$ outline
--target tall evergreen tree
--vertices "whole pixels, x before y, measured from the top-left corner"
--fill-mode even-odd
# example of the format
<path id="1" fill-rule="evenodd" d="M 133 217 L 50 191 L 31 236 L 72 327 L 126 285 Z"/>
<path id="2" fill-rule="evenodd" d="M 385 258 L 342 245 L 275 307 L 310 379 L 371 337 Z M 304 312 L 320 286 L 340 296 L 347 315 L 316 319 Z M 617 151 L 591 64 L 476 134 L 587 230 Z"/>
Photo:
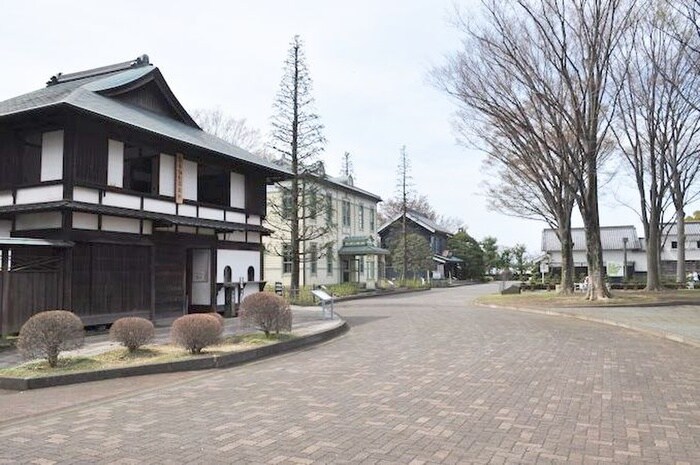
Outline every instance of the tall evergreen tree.
<path id="1" fill-rule="evenodd" d="M 310 204 L 318 201 L 313 183 L 304 182 L 305 174 L 315 171 L 315 163 L 322 152 L 326 141 L 322 133 L 323 126 L 318 115 L 314 110 L 314 99 L 311 92 L 312 82 L 306 62 L 302 41 L 297 34 L 292 40 L 284 66 L 283 77 L 273 106 L 274 112 L 272 119 L 271 147 L 290 168 L 293 176 L 289 187 L 280 186 L 282 204 L 279 209 L 283 214 L 277 215 L 285 224 L 285 231 L 290 237 L 288 253 L 291 257 L 292 268 L 290 287 L 298 290 L 300 281 L 300 264 L 304 258 L 304 242 L 323 236 L 327 231 L 307 225 L 305 218 L 310 215 L 315 217 L 317 206 Z"/>

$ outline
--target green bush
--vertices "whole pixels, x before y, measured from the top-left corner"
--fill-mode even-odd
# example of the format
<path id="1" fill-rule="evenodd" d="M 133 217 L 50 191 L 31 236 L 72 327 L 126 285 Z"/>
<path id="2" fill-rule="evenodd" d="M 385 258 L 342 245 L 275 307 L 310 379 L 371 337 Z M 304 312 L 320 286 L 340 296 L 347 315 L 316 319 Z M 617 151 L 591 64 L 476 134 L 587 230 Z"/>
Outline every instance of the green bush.
<path id="1" fill-rule="evenodd" d="M 292 313 L 289 305 L 285 299 L 273 293 L 265 292 L 258 292 L 245 298 L 241 304 L 240 316 L 242 322 L 255 327 L 264 332 L 266 337 L 269 337 L 271 332 L 279 333 L 281 331 L 291 331 L 292 325 Z"/>
<path id="2" fill-rule="evenodd" d="M 183 347 L 191 353 L 196 354 L 201 353 L 202 349 L 218 343 L 223 332 L 223 326 L 218 318 L 209 313 L 201 313 L 185 315 L 175 320 L 171 328 L 171 339 L 175 344 Z"/>
<path id="3" fill-rule="evenodd" d="M 56 367 L 59 355 L 61 351 L 79 348 L 84 344 L 84 331 L 83 324 L 80 318 L 71 312 L 62 310 L 53 310 L 38 313 L 32 316 L 20 329 L 17 347 L 22 355 L 28 358 L 46 358 L 50 367 Z"/>
<path id="4" fill-rule="evenodd" d="M 359 283 L 341 283 L 339 284 L 334 284 L 326 286 L 331 294 L 338 297 L 344 297 L 348 296 L 355 295 L 359 292 L 360 288 Z"/>
<path id="5" fill-rule="evenodd" d="M 154 338 L 155 334 L 154 326 L 152 322 L 144 318 L 138 317 L 125 317 L 119 319 L 113 323 L 110 329 L 110 338 L 118 342 L 127 348 L 129 352 L 134 352 L 140 347 L 150 342 Z"/>

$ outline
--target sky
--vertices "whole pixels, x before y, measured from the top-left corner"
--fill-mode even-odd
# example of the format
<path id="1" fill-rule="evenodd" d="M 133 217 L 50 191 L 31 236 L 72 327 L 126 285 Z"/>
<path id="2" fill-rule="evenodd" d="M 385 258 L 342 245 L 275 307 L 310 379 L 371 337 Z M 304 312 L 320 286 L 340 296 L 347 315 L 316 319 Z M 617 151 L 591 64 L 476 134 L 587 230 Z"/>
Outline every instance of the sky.
<path id="1" fill-rule="evenodd" d="M 282 76 L 282 66 L 292 37 L 297 34 L 302 38 L 313 83 L 313 93 L 328 143 L 323 156 L 328 174 L 339 175 L 343 152 L 350 152 L 357 186 L 387 199 L 396 195 L 396 175 L 401 146 L 405 146 L 410 160 L 414 191 L 426 196 L 439 214 L 460 218 L 473 238 L 495 236 L 502 247 L 523 243 L 533 255 L 539 254 L 543 223 L 509 217 L 489 210 L 482 183 L 490 174 L 482 169 L 483 153 L 458 143 L 453 127 L 455 103 L 430 84 L 429 72 L 460 46 L 460 33 L 449 23 L 456 3 L 469 15 L 477 13 L 478 0 L 361 0 L 346 2 L 324 0 L 146 1 L 127 0 L 109 5 L 93 1 L 3 1 L 0 29 L 0 101 L 43 87 L 50 76 L 131 60 L 145 53 L 161 71 L 171 88 L 188 111 L 218 107 L 234 118 L 246 118 L 249 125 L 268 133 L 273 102 Z M 644 234 L 637 216 L 626 204 L 637 202 L 624 177 L 620 176 L 601 187 L 601 225 L 635 224 L 639 236 Z"/>

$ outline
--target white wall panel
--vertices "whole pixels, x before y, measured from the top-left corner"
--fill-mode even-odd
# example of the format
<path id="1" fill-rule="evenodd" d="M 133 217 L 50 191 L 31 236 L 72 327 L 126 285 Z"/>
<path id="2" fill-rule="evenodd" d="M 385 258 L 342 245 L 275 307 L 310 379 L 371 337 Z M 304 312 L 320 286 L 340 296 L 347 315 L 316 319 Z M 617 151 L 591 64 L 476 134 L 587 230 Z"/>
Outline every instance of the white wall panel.
<path id="1" fill-rule="evenodd" d="M 238 282 L 241 277 L 247 282 L 247 272 L 249 265 L 255 269 L 254 278 L 255 282 L 260 280 L 260 252 L 256 251 L 224 250 L 217 250 L 217 282 L 224 282 L 224 270 L 226 266 L 230 266 L 232 273 L 232 281 Z M 223 289 L 217 295 L 217 305 L 224 305 L 224 293 Z M 244 297 L 258 291 L 258 286 L 246 288 Z"/>
<path id="2" fill-rule="evenodd" d="M 224 221 L 224 211 L 222 210 L 206 207 L 199 207 L 199 217 L 202 218 L 215 220 L 219 220 Z"/>
<path id="3" fill-rule="evenodd" d="M 257 225 L 261 225 L 261 220 L 260 216 L 254 215 L 250 215 L 247 220 L 248 224 Z"/>
<path id="4" fill-rule="evenodd" d="M 123 194 L 111 192 L 106 192 L 104 196 L 102 201 L 104 205 L 140 210 L 141 206 L 141 198 L 137 196 Z"/>
<path id="5" fill-rule="evenodd" d="M 42 182 L 62 179 L 63 175 L 63 153 L 64 141 L 63 143 L 64 134 L 63 130 L 47 132 L 42 134 L 41 167 L 41 171 L 40 178 Z"/>
<path id="6" fill-rule="evenodd" d="M 231 172 L 230 177 L 230 206 L 238 208 L 245 208 L 245 176 L 239 173 Z"/>
<path id="7" fill-rule="evenodd" d="M 74 212 L 72 217 L 73 221 L 73 227 L 77 229 L 98 230 L 98 215 L 86 213 L 78 212 Z"/>
<path id="8" fill-rule="evenodd" d="M 153 230 L 153 224 L 151 220 L 144 220 L 143 223 L 143 234 L 147 234 L 148 235 L 152 234 Z"/>
<path id="9" fill-rule="evenodd" d="M 60 212 L 43 212 L 39 213 L 20 214 L 16 216 L 15 223 L 16 230 L 54 229 L 62 227 L 62 216 Z"/>
<path id="10" fill-rule="evenodd" d="M 159 191 L 160 195 L 175 197 L 175 158 L 174 156 L 161 153 L 160 156 L 159 181 Z"/>
<path id="11" fill-rule="evenodd" d="M 123 168 L 124 160 L 124 142 L 109 139 L 108 144 L 108 186 L 123 187 L 124 166 Z"/>
<path id="12" fill-rule="evenodd" d="M 198 189 L 197 184 L 197 176 L 198 172 L 197 167 L 197 163 L 189 160 L 184 160 L 183 165 L 183 198 L 190 200 L 197 200 Z"/>
<path id="13" fill-rule="evenodd" d="M 144 210 L 154 212 L 170 214 L 176 214 L 176 203 L 172 202 L 154 199 L 144 198 Z"/>
<path id="14" fill-rule="evenodd" d="M 18 189 L 16 201 L 17 204 L 26 204 L 37 203 L 61 200 L 63 199 L 63 185 L 40 186 Z"/>
<path id="15" fill-rule="evenodd" d="M 102 230 L 107 231 L 130 233 L 140 233 L 140 223 L 138 219 L 109 216 L 104 215 L 102 218 Z"/>
<path id="16" fill-rule="evenodd" d="M 245 236 L 245 232 L 241 231 L 235 231 L 231 233 L 226 233 L 224 237 L 224 240 L 229 241 L 241 242 L 245 242 L 246 238 Z"/>
<path id="17" fill-rule="evenodd" d="M 99 203 L 99 191 L 95 189 L 91 189 L 82 187 L 75 187 L 73 193 L 73 200 L 77 201 L 96 204 Z"/>
<path id="18" fill-rule="evenodd" d="M 182 204 L 178 206 L 178 214 L 183 216 L 192 217 L 197 217 L 197 207 L 192 205 L 188 205 Z"/>
<path id="19" fill-rule="evenodd" d="M 10 191 L 3 191 L 1 192 L 0 193 L 0 206 L 5 206 L 12 205 L 14 200 L 13 199 L 12 192 Z"/>
<path id="20" fill-rule="evenodd" d="M 248 232 L 247 234 L 247 238 L 249 243 L 259 243 L 260 241 L 260 233 L 254 232 Z"/>
<path id="21" fill-rule="evenodd" d="M 245 224 L 246 218 L 245 214 L 244 213 L 227 211 L 226 214 L 226 221 L 231 222 L 241 223 Z"/>

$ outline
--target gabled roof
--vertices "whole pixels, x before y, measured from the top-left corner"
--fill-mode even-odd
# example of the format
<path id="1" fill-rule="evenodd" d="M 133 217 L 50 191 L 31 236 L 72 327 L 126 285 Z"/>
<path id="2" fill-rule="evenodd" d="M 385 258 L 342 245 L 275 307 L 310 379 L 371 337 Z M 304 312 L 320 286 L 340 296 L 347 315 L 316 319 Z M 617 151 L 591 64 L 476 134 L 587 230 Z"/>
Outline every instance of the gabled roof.
<path id="1" fill-rule="evenodd" d="M 432 233 L 439 232 L 449 235 L 453 234 L 446 230 L 434 221 L 414 211 L 410 210 L 406 213 L 406 218 L 409 219 L 420 226 Z M 377 233 L 380 233 L 386 229 L 392 224 L 402 218 L 403 214 L 402 213 L 397 215 L 379 228 Z"/>
<path id="2" fill-rule="evenodd" d="M 354 186 L 354 182 L 352 176 L 346 176 L 334 177 L 326 174 L 325 169 L 322 162 L 318 161 L 312 169 L 309 169 L 304 172 L 303 176 L 317 181 L 322 184 L 324 184 L 368 198 L 376 202 L 381 202 L 382 200 L 380 196 L 370 192 Z M 291 166 L 287 161 L 279 159 L 274 162 L 277 165 L 286 168 L 287 170 L 291 170 Z"/>
<path id="3" fill-rule="evenodd" d="M 65 106 L 72 107 L 98 116 L 202 149 L 233 158 L 245 164 L 259 167 L 283 177 L 289 177 L 287 170 L 201 130 L 175 97 L 157 67 L 151 65 L 145 55 L 136 60 L 119 64 L 71 74 L 60 74 L 51 78 L 46 88 L 0 102 L 0 120 L 11 116 L 43 109 Z M 162 97 L 176 117 L 171 117 L 125 102 L 119 97 L 151 83 L 155 83 Z"/>
<path id="4" fill-rule="evenodd" d="M 603 250 L 624 250 L 624 245 L 623 237 L 628 239 L 627 246 L 627 250 L 642 250 L 642 244 L 634 226 L 628 225 L 626 226 L 609 226 L 600 228 L 601 238 L 601 243 Z M 551 229 L 544 229 L 542 235 L 542 251 L 546 252 L 555 251 L 560 251 L 561 246 L 555 230 Z M 573 251 L 586 251 L 586 237 L 584 228 L 572 228 Z"/>
<path id="5" fill-rule="evenodd" d="M 695 240 L 695 238 L 700 238 L 700 222 L 689 221 L 691 222 L 685 222 L 685 230 L 686 240 Z M 677 223 L 668 223 L 663 226 L 663 237 L 673 238 L 677 237 L 678 233 Z"/>

